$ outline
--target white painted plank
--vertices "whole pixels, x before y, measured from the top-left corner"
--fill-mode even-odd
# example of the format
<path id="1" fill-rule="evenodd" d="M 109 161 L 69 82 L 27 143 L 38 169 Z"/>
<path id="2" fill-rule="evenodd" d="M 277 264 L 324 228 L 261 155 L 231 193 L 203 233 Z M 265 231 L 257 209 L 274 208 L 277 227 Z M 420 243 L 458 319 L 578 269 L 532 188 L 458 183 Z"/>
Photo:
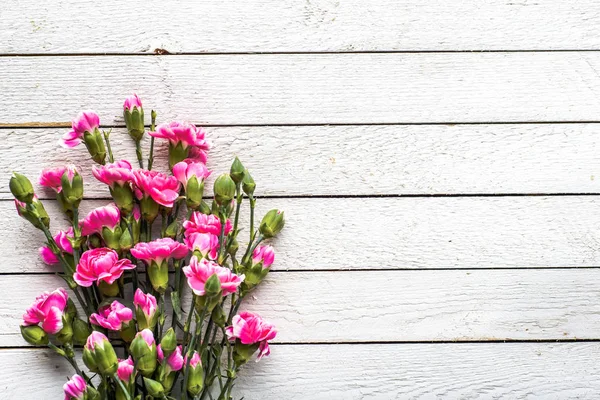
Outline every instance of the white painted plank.
<path id="1" fill-rule="evenodd" d="M 386 198 L 262 199 L 257 202 L 257 215 L 260 219 L 268 209 L 278 208 L 286 211 L 286 227 L 274 243 L 277 254 L 275 269 L 382 269 L 413 268 L 417 269 L 440 268 L 565 267 L 600 266 L 600 216 L 596 196 L 536 197 Z M 38 259 L 37 250 L 43 240 L 43 235 L 17 216 L 12 202 L 0 202 L 0 218 L 3 222 L 3 235 L 11 240 L 0 241 L 0 272 L 32 272 L 49 271 Z M 62 221 L 55 202 L 47 201 L 47 208 L 56 221 L 52 226 L 52 231 L 66 228 L 66 223 Z M 83 201 L 82 215 L 108 201 Z M 240 236 L 242 240 L 247 234 L 247 209 L 243 209 L 241 226 L 246 229 Z"/>
<path id="2" fill-rule="evenodd" d="M 534 193 L 600 193 L 600 186 L 595 179 L 600 176 L 600 124 L 500 124 L 492 125 L 308 126 L 207 128 L 208 136 L 213 145 L 209 158 L 209 168 L 215 171 L 214 176 L 227 171 L 234 157 L 239 156 L 256 178 L 258 195 L 356 195 L 411 194 Z M 11 198 L 8 186 L 10 173 L 13 169 L 36 179 L 42 168 L 75 163 L 84 174 L 87 197 L 107 197 L 107 188 L 90 175 L 92 163 L 84 146 L 73 150 L 58 148 L 57 140 L 68 128 L 45 129 L 0 129 L 0 191 L 0 196 Z M 133 143 L 123 129 L 115 129 L 111 135 L 116 158 L 136 159 Z M 159 140 L 156 150 L 155 167 L 166 171 L 167 144 Z M 208 183 L 206 192 L 211 193 L 212 184 Z"/>
<path id="3" fill-rule="evenodd" d="M 359 54 L 231 55 L 144 57 L 5 57 L 0 59 L 0 110 L 0 124 L 24 124 L 67 122 L 81 109 L 95 109 L 106 123 L 122 123 L 122 103 L 125 96 L 135 91 L 145 100 L 146 107 L 158 109 L 165 119 L 178 118 L 187 119 L 203 124 L 260 124 L 460 122 L 581 121 L 597 120 L 600 107 L 600 53 L 579 52 L 553 53 Z"/>
<path id="4" fill-rule="evenodd" d="M 33 0 L 7 0 L 0 14 L 3 22 L 0 38 L 0 53 L 106 53 L 131 52 L 152 53 L 157 47 L 173 52 L 275 52 L 306 51 L 461 50 L 598 49 L 600 45 L 597 27 L 600 22 L 600 7 L 597 2 L 590 0 L 572 2 L 557 0 L 511 2 L 471 0 L 458 2 L 423 2 L 416 0 L 312 0 L 308 1 L 274 0 L 177 1 L 173 0 L 131 1 L 126 8 L 116 2 L 68 1 L 50 0 L 42 4 Z"/>
<path id="5" fill-rule="evenodd" d="M 440 341 L 526 339 L 597 339 L 600 328 L 600 269 L 558 270 L 413 271 L 299 272 L 273 273 L 242 309 L 255 311 L 276 325 L 279 332 L 276 341 L 287 343 L 393 341 Z M 0 282 L 0 293 L 11 293 L 11 303 L 5 305 L 0 317 L 0 346 L 27 345 L 20 337 L 18 326 L 24 311 L 39 293 L 64 285 L 60 278 L 49 275 L 13 275 L 4 277 Z"/>
<path id="6" fill-rule="evenodd" d="M 243 397 L 248 400 L 277 399 L 301 400 L 360 399 L 431 399 L 435 398 L 462 399 L 565 399 L 569 398 L 595 399 L 600 388 L 600 372 L 597 365 L 600 349 L 599 343 L 509 343 L 505 344 L 416 344 L 370 345 L 273 345 L 271 356 L 258 363 L 249 363 L 242 370 L 236 384 L 234 398 Z M 0 386 L 3 399 L 29 398 L 33 387 L 36 391 L 36 399 L 53 400 L 62 397 L 62 385 L 72 373 L 66 362 L 44 349 L 6 349 L 0 351 L 5 370 Z"/>

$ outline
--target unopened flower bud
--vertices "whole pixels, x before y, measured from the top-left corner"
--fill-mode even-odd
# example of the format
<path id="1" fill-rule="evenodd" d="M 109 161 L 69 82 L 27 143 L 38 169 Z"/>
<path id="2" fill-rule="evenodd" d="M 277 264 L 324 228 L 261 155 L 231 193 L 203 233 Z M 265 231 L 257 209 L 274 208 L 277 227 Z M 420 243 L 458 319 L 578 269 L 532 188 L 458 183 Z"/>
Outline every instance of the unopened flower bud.
<path id="1" fill-rule="evenodd" d="M 235 238 L 227 250 L 228 252 L 231 256 L 235 256 L 239 248 L 239 244 L 237 240 Z"/>
<path id="2" fill-rule="evenodd" d="M 66 307 L 65 315 L 68 321 L 72 322 L 75 317 L 77 317 L 77 309 L 75 305 L 75 304 L 71 298 L 68 298 L 67 303 L 67 309 Z"/>
<path id="3" fill-rule="evenodd" d="M 94 233 L 88 237 L 90 248 L 94 249 L 103 247 L 102 239 L 99 234 Z"/>
<path id="4" fill-rule="evenodd" d="M 215 200 L 218 205 L 222 206 L 226 205 L 232 201 L 235 195 L 236 188 L 235 183 L 231 177 L 227 174 L 223 174 L 217 178 L 214 184 L 214 192 Z"/>
<path id="5" fill-rule="evenodd" d="M 42 203 L 34 196 L 32 201 L 29 205 L 16 199 L 15 200 L 15 204 L 18 214 L 22 217 L 28 221 L 35 227 L 42 230 L 44 226 L 49 229 L 50 223 L 50 219 Z"/>
<path id="6" fill-rule="evenodd" d="M 36 346 L 43 346 L 48 344 L 49 340 L 47 333 L 40 327 L 36 325 L 29 326 L 20 326 L 21 334 L 25 341 L 30 344 Z"/>
<path id="7" fill-rule="evenodd" d="M 200 393 L 204 386 L 204 374 L 202 366 L 201 359 L 198 352 L 194 351 L 193 355 L 189 363 L 187 390 L 189 394 L 193 397 L 197 396 Z"/>
<path id="8" fill-rule="evenodd" d="M 97 127 L 92 132 L 86 131 L 83 136 L 83 140 L 89 153 L 91 157 L 96 163 L 101 164 L 105 164 L 106 154 L 106 150 L 103 136 Z"/>
<path id="9" fill-rule="evenodd" d="M 56 337 L 57 339 L 60 343 L 65 344 L 72 343 L 74 334 L 71 322 L 67 320 L 67 316 L 65 313 L 62 318 L 63 322 L 63 328 L 57 333 Z"/>
<path id="10" fill-rule="evenodd" d="M 120 210 L 123 216 L 127 216 L 132 212 L 134 205 L 134 198 L 132 190 L 129 185 L 121 185 L 115 184 L 114 186 L 110 187 L 110 191 L 115 203 Z"/>
<path id="11" fill-rule="evenodd" d="M 217 274 L 212 274 L 206 281 L 204 286 L 205 294 L 208 297 L 212 297 L 217 296 L 221 294 L 221 283 Z"/>
<path id="12" fill-rule="evenodd" d="M 163 237 L 167 237 L 173 239 L 175 239 L 179 231 L 180 227 L 179 223 L 176 219 L 175 221 L 168 225 L 163 234 Z"/>
<path id="13" fill-rule="evenodd" d="M 195 210 L 201 205 L 203 196 L 204 188 L 204 180 L 199 181 L 196 176 L 192 176 L 187 182 L 186 191 L 186 203 L 189 208 Z"/>
<path id="14" fill-rule="evenodd" d="M 34 197 L 34 192 L 33 187 L 29 179 L 25 176 L 19 173 L 13 172 L 13 175 L 10 180 L 9 184 L 10 190 L 14 197 L 18 200 L 22 202 L 27 204 L 31 203 Z"/>
<path id="15" fill-rule="evenodd" d="M 117 372 L 118 364 L 118 360 L 115 352 L 107 337 L 100 332 L 94 331 L 89 336 L 84 347 L 83 354 L 83 360 L 87 367 L 93 372 L 97 372 L 105 376 L 112 376 Z"/>
<path id="16" fill-rule="evenodd" d="M 283 228 L 285 223 L 284 216 L 284 212 L 280 211 L 276 209 L 272 209 L 263 218 L 260 224 L 259 230 L 262 235 L 266 238 L 271 238 L 277 235 Z"/>
<path id="17" fill-rule="evenodd" d="M 130 346 L 130 351 L 134 359 L 136 367 L 144 377 L 152 376 L 157 366 L 157 349 L 152 331 L 148 329 L 144 329 L 135 336 Z"/>
<path id="18" fill-rule="evenodd" d="M 89 337 L 92 332 L 87 322 L 85 322 L 79 318 L 75 318 L 72 323 L 73 335 L 73 342 L 75 345 L 82 346 L 86 343 L 87 338 Z"/>
<path id="19" fill-rule="evenodd" d="M 253 196 L 256 186 L 255 182 L 250 174 L 248 170 L 246 170 L 244 174 L 244 177 L 242 183 L 242 188 L 245 194 L 246 193 L 249 197 Z"/>
<path id="20" fill-rule="evenodd" d="M 236 184 L 240 183 L 244 179 L 245 173 L 245 168 L 237 156 L 234 160 L 230 169 L 230 176 L 232 179 Z"/>
<path id="21" fill-rule="evenodd" d="M 78 207 L 80 203 L 83 198 L 83 180 L 80 174 L 75 170 L 70 171 L 65 171 L 61 179 L 62 190 L 60 193 L 62 200 L 67 207 L 67 209 L 71 210 Z"/>
<path id="22" fill-rule="evenodd" d="M 200 205 L 199 210 L 202 214 L 208 215 L 212 213 L 212 211 L 211 207 L 206 201 L 202 201 Z"/>
<path id="23" fill-rule="evenodd" d="M 212 313 L 212 317 L 213 321 L 216 325 L 220 327 L 224 327 L 226 322 L 227 322 L 227 316 L 224 311 L 222 306 L 219 304 L 213 309 Z"/>
<path id="24" fill-rule="evenodd" d="M 177 347 L 177 340 L 175 332 L 171 326 L 167 331 L 163 337 L 160 344 L 164 357 L 169 357 Z"/>
<path id="25" fill-rule="evenodd" d="M 133 246 L 133 239 L 130 234 L 128 229 L 125 229 L 119 239 L 119 246 L 122 251 L 126 251 L 131 249 Z"/>
<path id="26" fill-rule="evenodd" d="M 144 377 L 144 385 L 148 391 L 148 394 L 154 398 L 163 398 L 165 393 L 164 388 L 160 382 Z"/>
<path id="27" fill-rule="evenodd" d="M 144 124 L 144 113 L 141 101 L 137 95 L 133 94 L 127 98 L 124 103 L 124 118 L 129 135 L 137 142 L 141 140 L 144 134 L 145 129 Z"/>

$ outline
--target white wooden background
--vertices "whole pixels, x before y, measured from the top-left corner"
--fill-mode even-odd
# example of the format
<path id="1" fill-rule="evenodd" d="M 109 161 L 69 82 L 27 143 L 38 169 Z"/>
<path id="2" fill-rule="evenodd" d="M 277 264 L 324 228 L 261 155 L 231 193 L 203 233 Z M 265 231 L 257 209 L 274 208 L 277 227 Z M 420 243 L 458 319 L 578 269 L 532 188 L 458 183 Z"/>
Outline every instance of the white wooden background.
<path id="1" fill-rule="evenodd" d="M 113 139 L 120 155 L 135 157 L 123 130 L 122 99 L 134 91 L 165 120 L 182 117 L 206 126 L 214 146 L 209 166 L 223 172 L 234 155 L 239 155 L 257 179 L 261 210 L 284 208 L 289 221 L 277 244 L 276 268 L 248 306 L 276 323 L 280 331 L 271 357 L 247 368 L 236 388 L 248 399 L 321 399 L 496 398 L 597 399 L 600 393 L 600 7 L 596 0 L 471 0 L 457 1 L 389 0 L 157 0 L 134 1 L 50 0 L 4 0 L 0 8 L 0 212 L 3 229 L 0 250 L 0 399 L 60 399 L 68 366 L 45 350 L 30 348 L 17 333 L 21 315 L 37 293 L 61 284 L 38 259 L 36 250 L 42 238 L 15 214 L 7 184 L 13 168 L 35 177 L 43 166 L 72 162 L 89 168 L 83 149 L 63 151 L 55 144 L 80 108 L 99 111 L 103 124 L 114 127 Z M 106 202 L 107 192 L 87 174 L 88 209 Z M 59 215 L 53 201 L 47 202 L 52 215 Z"/>

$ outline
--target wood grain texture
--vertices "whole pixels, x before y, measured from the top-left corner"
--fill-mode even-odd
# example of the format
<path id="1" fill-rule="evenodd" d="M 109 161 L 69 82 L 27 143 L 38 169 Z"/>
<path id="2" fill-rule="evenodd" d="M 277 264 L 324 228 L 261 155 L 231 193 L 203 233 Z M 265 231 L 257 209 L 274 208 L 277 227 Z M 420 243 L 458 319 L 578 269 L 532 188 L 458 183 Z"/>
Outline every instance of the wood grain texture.
<path id="1" fill-rule="evenodd" d="M 569 52 L 564 53 L 480 53 L 354 54 L 228 55 L 143 57 L 0 57 L 1 124 L 68 123 L 80 109 L 93 109 L 100 113 L 105 124 L 122 124 L 122 102 L 126 95 L 136 91 L 145 102 L 145 107 L 157 109 L 163 121 L 178 117 L 204 124 L 276 124 L 486 122 L 598 121 L 600 105 L 600 52 Z"/>
<path id="2" fill-rule="evenodd" d="M 422 125 L 374 126 L 308 126 L 207 128 L 207 136 L 213 145 L 208 164 L 215 177 L 228 169 L 234 157 L 238 155 L 250 170 L 258 184 L 256 194 L 270 196 L 417 194 L 542 193 L 599 193 L 600 185 L 595 177 L 600 177 L 600 124 L 500 124 L 496 125 Z M 61 149 L 56 142 L 68 128 L 44 129 L 0 129 L 0 196 L 11 198 L 8 183 L 11 170 L 15 169 L 35 180 L 44 167 L 75 163 L 85 176 L 87 198 L 108 196 L 107 187 L 91 176 L 92 163 L 84 146 L 71 150 Z M 132 141 L 123 129 L 114 129 L 111 135 L 115 157 L 135 161 L 135 149 Z M 157 141 L 155 166 L 166 172 L 167 144 L 163 141 Z M 208 179 L 207 194 L 211 193 L 212 179 Z M 148 144 L 146 140 L 144 152 L 147 156 Z"/>
<path id="3" fill-rule="evenodd" d="M 273 345 L 271 356 L 256 364 L 252 362 L 244 367 L 236 384 L 234 398 L 261 400 L 266 398 L 298 400 L 313 399 L 321 400 L 340 399 L 356 400 L 421 399 L 443 398 L 454 399 L 571 399 L 595 399 L 600 388 L 600 371 L 597 365 L 600 349 L 599 343 L 510 343 L 506 344 L 453 344 L 449 345 L 431 344 L 355 345 Z M 67 363 L 45 349 L 3 349 L 0 353 L 5 365 L 5 376 L 0 387 L 2 399 L 24 399 L 31 395 L 32 388 L 36 389 L 36 400 L 51 400 L 62 398 L 62 385 L 72 373 Z"/>
<path id="4" fill-rule="evenodd" d="M 279 332 L 276 342 L 312 343 L 316 342 L 461 341 L 520 339 L 595 339 L 600 326 L 600 269 L 570 270 L 551 270 L 415 271 L 359 272 L 274 272 L 241 308 L 256 312 L 276 325 Z M 18 329 L 22 314 L 39 293 L 64 285 L 60 278 L 48 275 L 23 276 L 4 276 L 0 283 L 0 293 L 11 293 L 11 303 L 5 304 L 0 317 L 0 346 L 26 345 Z"/>
<path id="5" fill-rule="evenodd" d="M 151 0 L 129 2 L 127 7 L 110 2 L 52 0 L 41 4 L 33 0 L 8 0 L 0 13 L 4 26 L 0 33 L 0 53 L 151 53 L 158 48 L 172 52 L 254 52 L 471 50 L 600 49 L 597 26 L 600 22 L 600 5 L 592 0 L 570 2 L 555 0 L 508 2 L 492 0 L 424 3 L 417 0 L 317 0 L 295 1 L 290 0 L 202 1 Z M 92 15 L 93 21 L 82 17 Z M 134 19 L 128 11 L 136 12 Z"/>
<path id="6" fill-rule="evenodd" d="M 600 240 L 598 201 L 595 196 L 535 197 L 394 198 L 260 199 L 257 204 L 257 215 L 260 219 L 269 209 L 278 208 L 286 212 L 286 227 L 273 242 L 277 255 L 273 269 L 311 270 L 316 269 L 389 269 L 548 267 L 590 267 L 600 265 L 599 245 Z M 43 272 L 49 270 L 38 258 L 37 250 L 43 240 L 43 235 L 17 216 L 12 202 L 4 201 L 0 203 L 0 217 L 5 237 L 12 240 L 0 240 L 0 253 L 2 257 L 0 272 L 9 273 Z M 62 221 L 55 202 L 46 200 L 47 209 L 55 221 L 52 226 L 52 231 L 66 228 L 66 222 Z M 109 201 L 83 201 L 82 215 Z M 240 224 L 247 228 L 247 211 L 244 207 Z M 243 239 L 248 234 L 244 231 L 239 235 Z"/>

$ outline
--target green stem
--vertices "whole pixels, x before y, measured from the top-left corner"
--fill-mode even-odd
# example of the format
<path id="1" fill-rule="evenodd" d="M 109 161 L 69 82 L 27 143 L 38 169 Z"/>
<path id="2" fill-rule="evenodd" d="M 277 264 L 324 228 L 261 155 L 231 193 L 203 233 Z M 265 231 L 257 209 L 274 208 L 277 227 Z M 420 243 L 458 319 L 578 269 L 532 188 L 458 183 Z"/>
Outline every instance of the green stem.
<path id="1" fill-rule="evenodd" d="M 250 197 L 249 195 L 250 211 L 250 243 L 252 243 L 255 237 L 254 224 L 254 215 L 256 199 L 251 195 Z"/>
<path id="2" fill-rule="evenodd" d="M 190 309 L 188 313 L 187 320 L 184 326 L 184 340 L 183 338 L 184 351 L 187 344 L 191 323 L 192 316 L 194 312 L 195 305 L 197 297 L 195 293 L 193 293 L 192 298 Z"/>
<path id="3" fill-rule="evenodd" d="M 159 341 L 162 337 L 164 321 L 164 309 L 165 307 L 164 292 L 159 293 L 159 322 L 158 335 L 158 339 Z"/>
<path id="4" fill-rule="evenodd" d="M 187 360 L 184 369 L 183 389 L 185 394 L 185 398 L 187 398 L 187 387 L 189 379 L 189 368 L 193 352 L 195 348 L 197 339 L 200 335 L 202 331 L 203 324 L 207 309 L 208 308 L 204 307 L 196 324 L 196 327 L 191 339 L 190 343 L 187 349 Z"/>
<path id="5" fill-rule="evenodd" d="M 110 132 L 104 132 L 103 130 L 103 134 L 106 144 L 109 158 L 109 162 L 112 163 L 114 162 L 114 159 L 110 143 L 109 136 L 111 132 L 112 129 L 108 131 Z"/>
<path id="6" fill-rule="evenodd" d="M 117 376 L 118 375 L 113 375 L 112 378 L 115 383 L 119 386 L 125 395 L 126 396 L 126 400 L 131 400 L 131 397 L 129 392 L 123 383 Z"/>
<path id="7" fill-rule="evenodd" d="M 141 147 L 141 141 L 135 141 L 136 147 L 136 155 L 138 160 L 139 166 L 139 167 L 143 169 L 144 168 L 143 163 L 143 159 Z"/>
<path id="8" fill-rule="evenodd" d="M 155 140 L 154 136 L 151 136 L 150 148 L 148 160 L 148 170 L 152 170 L 153 163 L 154 159 L 153 155 L 154 149 L 154 144 Z M 155 131 L 156 117 L 156 113 L 153 109 L 151 112 L 151 124 L 150 131 L 153 132 Z"/>

